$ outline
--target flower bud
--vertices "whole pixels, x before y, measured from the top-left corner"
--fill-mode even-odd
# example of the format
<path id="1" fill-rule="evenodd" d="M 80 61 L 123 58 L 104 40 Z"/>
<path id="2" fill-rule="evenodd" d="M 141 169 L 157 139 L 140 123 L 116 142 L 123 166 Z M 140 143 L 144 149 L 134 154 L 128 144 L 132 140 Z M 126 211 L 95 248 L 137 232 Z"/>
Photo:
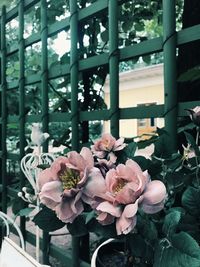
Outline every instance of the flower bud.
<path id="1" fill-rule="evenodd" d="M 196 126 L 200 126 L 200 106 L 197 106 L 193 109 L 187 109 L 190 113 L 190 117 L 193 122 Z"/>

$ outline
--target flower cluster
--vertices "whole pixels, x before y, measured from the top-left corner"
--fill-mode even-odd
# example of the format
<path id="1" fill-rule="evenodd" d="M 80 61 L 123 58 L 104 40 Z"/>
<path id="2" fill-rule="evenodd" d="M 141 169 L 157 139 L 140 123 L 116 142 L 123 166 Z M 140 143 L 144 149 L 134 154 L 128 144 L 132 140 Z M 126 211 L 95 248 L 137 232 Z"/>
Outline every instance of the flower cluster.
<path id="1" fill-rule="evenodd" d="M 124 142 L 123 138 L 116 140 L 111 134 L 103 134 L 99 140 L 95 141 L 91 148 L 83 147 L 80 152 L 72 151 L 65 156 L 61 156 L 56 159 L 50 167 L 41 171 L 38 178 L 38 182 L 40 191 L 39 195 L 41 203 L 54 210 L 58 218 L 65 223 L 72 223 L 84 210 L 85 205 L 89 206 L 95 212 L 97 221 L 103 225 L 115 224 L 117 235 L 126 234 L 132 231 L 136 224 L 138 209 L 142 209 L 144 213 L 151 214 L 158 212 L 163 208 L 166 197 L 166 188 L 163 182 L 156 180 L 152 180 L 147 171 L 143 171 L 136 161 L 128 157 L 124 160 L 120 162 L 119 158 L 125 151 L 127 146 Z"/>

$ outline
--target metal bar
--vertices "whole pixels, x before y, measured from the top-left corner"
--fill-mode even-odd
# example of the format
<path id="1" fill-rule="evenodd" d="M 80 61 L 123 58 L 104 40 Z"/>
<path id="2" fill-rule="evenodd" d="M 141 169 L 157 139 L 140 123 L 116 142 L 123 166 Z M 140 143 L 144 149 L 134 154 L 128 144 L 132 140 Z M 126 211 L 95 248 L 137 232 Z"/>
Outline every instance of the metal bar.
<path id="1" fill-rule="evenodd" d="M 25 145 L 25 79 L 24 75 L 25 69 L 25 65 L 24 44 L 24 40 L 23 36 L 24 32 L 24 2 L 25 1 L 21 0 L 18 5 L 19 21 L 18 44 L 19 42 L 19 82 L 18 80 L 19 86 L 19 125 L 20 137 L 19 135 L 20 141 L 20 159 L 18 160 L 21 160 L 25 154 L 25 149 L 24 151 Z M 22 232 L 24 237 L 25 237 L 25 229 L 26 225 L 25 221 L 25 217 L 20 217 L 20 228 Z M 23 173 L 21 170 L 20 175 L 20 190 L 25 184 L 25 178 Z"/>
<path id="2" fill-rule="evenodd" d="M 78 12 L 77 1 L 73 0 L 70 0 L 70 24 L 71 42 L 70 63 L 70 69 L 71 91 L 71 115 L 72 137 L 72 149 L 74 150 L 78 150 L 79 148 L 79 135 L 78 126 L 79 122 L 78 109 L 78 47 L 77 49 L 78 41 Z M 80 248 L 80 238 L 78 237 L 72 237 L 72 267 L 78 267 L 80 266 L 79 262 Z"/>
<path id="3" fill-rule="evenodd" d="M 46 0 L 41 0 L 41 42 L 42 46 L 41 55 L 41 78 L 42 98 L 42 116 L 43 132 L 48 132 L 48 83 L 48 46 L 47 42 L 48 36 L 47 15 L 47 5 Z M 44 152 L 48 152 L 48 142 L 44 142 L 43 148 Z"/>
<path id="4" fill-rule="evenodd" d="M 120 108 L 120 119 L 126 119 L 149 118 L 153 117 L 158 118 L 162 118 L 164 113 L 164 105 L 160 105 L 143 107 L 141 107 Z M 96 111 L 84 111 L 80 112 L 80 121 L 88 121 L 105 120 L 109 120 L 110 115 L 110 111 L 108 110 L 100 110 Z M 189 102 L 182 102 L 178 104 L 178 116 L 185 116 L 185 113 L 186 115 L 185 109 L 193 108 L 197 106 L 200 106 L 200 102 L 198 101 L 191 101 Z M 69 122 L 71 121 L 71 117 L 69 113 L 54 113 L 49 115 L 49 121 L 52 122 L 56 121 L 57 122 Z M 38 122 L 41 121 L 41 115 L 30 115 L 26 117 L 26 121 L 30 123 L 34 122 Z M 14 123 L 18 122 L 18 116 L 9 116 L 8 119 L 8 123 Z M 18 160 L 19 156 L 17 157 L 13 158 L 13 160 Z M 8 157 L 10 160 L 10 155 L 12 154 L 8 153 Z M 0 152 L 0 156 L 1 158 L 1 154 Z"/>
<path id="5" fill-rule="evenodd" d="M 79 136 L 78 125 L 79 121 L 78 110 L 78 51 L 77 47 L 78 41 L 78 18 L 77 1 L 73 0 L 70 0 L 70 15 L 71 13 L 70 20 L 71 44 L 70 63 L 70 69 L 71 89 L 71 112 L 72 132 L 72 149 L 77 150 L 79 149 Z"/>
<path id="6" fill-rule="evenodd" d="M 118 15 L 117 17 L 118 11 L 118 4 L 116 0 L 110 0 L 109 3 L 109 10 L 108 8 L 109 16 L 108 14 L 109 20 L 109 59 L 110 89 L 110 107 L 111 115 L 110 119 L 111 131 L 112 135 L 116 137 L 116 139 L 119 135 L 119 57 L 118 52 L 119 54 L 118 45 Z"/>
<path id="7" fill-rule="evenodd" d="M 175 10 L 175 0 L 167 1 L 169 0 L 163 0 L 163 42 L 164 64 L 164 90 L 165 96 L 164 94 L 165 110 L 164 114 L 165 122 L 165 128 L 169 135 L 171 141 L 168 148 L 172 151 L 177 151 L 177 99 L 176 76 L 176 33 Z"/>
<path id="8" fill-rule="evenodd" d="M 131 58 L 135 56 L 141 55 L 158 52 L 162 51 L 162 43 L 163 39 L 162 37 L 158 37 L 150 40 L 143 41 L 142 43 L 132 45 L 121 49 L 120 52 L 120 60 L 123 60 Z M 200 25 L 196 25 L 180 30 L 177 34 L 177 46 L 194 41 L 199 40 L 200 29 Z M 49 31 L 48 36 L 52 36 L 63 30 L 66 30 L 69 26 L 69 18 L 67 18 L 60 21 L 53 24 L 53 25 L 49 26 Z M 27 47 L 39 41 L 40 41 L 40 34 L 38 33 L 34 33 L 36 34 L 33 34 L 25 40 L 25 47 Z M 10 55 L 17 52 L 18 51 L 18 47 L 17 46 L 13 49 L 13 47 L 10 51 L 8 47 L 7 55 Z M 85 62 L 87 67 L 87 65 L 86 60 L 82 61 Z M 83 15 L 81 13 L 82 11 L 81 10 L 79 15 Z M 83 16 L 85 20 L 86 19 L 88 18 Z M 94 62 L 99 62 L 95 60 Z M 80 68 L 81 70 L 81 65 Z"/>
<path id="9" fill-rule="evenodd" d="M 47 15 L 47 1 L 45 0 L 41 0 L 41 42 L 42 46 L 41 65 L 41 78 L 42 98 L 42 120 L 43 132 L 48 132 L 48 100 L 49 102 L 48 95 L 48 46 L 47 42 L 48 36 Z M 43 263 L 48 264 L 49 262 L 49 236 L 48 232 L 44 231 L 43 232 L 42 247 L 42 251 Z M 43 145 L 43 150 L 44 152 L 48 152 L 48 141 L 45 141 Z"/>
<path id="10" fill-rule="evenodd" d="M 1 162 L 1 169 L 2 189 L 2 199 L 1 197 L 2 205 L 2 211 L 7 214 L 7 189 L 6 191 L 7 181 L 6 176 L 7 170 L 6 172 L 7 154 L 6 139 L 7 131 L 7 117 L 6 96 L 7 85 L 6 80 L 6 7 L 4 6 L 2 7 L 1 24 L 1 115 L 2 119 L 1 128 L 1 149 L 2 153 Z"/>
<path id="11" fill-rule="evenodd" d="M 18 9 L 19 8 L 15 7 L 6 14 L 6 23 L 10 21 L 18 16 Z M 33 6 L 39 2 L 39 0 L 24 0 L 24 11 L 25 11 Z"/>
<path id="12" fill-rule="evenodd" d="M 78 13 L 78 19 L 80 22 L 86 20 L 87 20 L 93 16 L 97 16 L 99 15 L 107 9 L 108 5 L 107 0 L 101 0 L 99 3 L 99 1 L 93 4 L 88 7 L 81 9 Z M 55 23 L 49 26 L 48 33 L 48 37 L 51 37 L 64 30 L 68 30 L 70 25 L 69 17 L 66 18 L 60 21 L 55 22 Z M 39 41 L 40 41 L 40 37 L 39 33 L 35 33 L 28 37 L 25 41 L 25 47 L 29 46 Z M 16 8 L 13 8 L 7 15 L 7 21 L 10 20 L 16 16 L 17 16 L 17 12 Z M 16 48 L 9 51 L 7 52 L 11 54 L 17 52 L 17 46 Z M 25 3 L 25 8 L 27 9 L 31 6 L 27 4 L 29 3 Z M 39 0 L 35 0 L 35 3 L 39 2 Z M 32 0 L 31 5 L 33 1 Z"/>

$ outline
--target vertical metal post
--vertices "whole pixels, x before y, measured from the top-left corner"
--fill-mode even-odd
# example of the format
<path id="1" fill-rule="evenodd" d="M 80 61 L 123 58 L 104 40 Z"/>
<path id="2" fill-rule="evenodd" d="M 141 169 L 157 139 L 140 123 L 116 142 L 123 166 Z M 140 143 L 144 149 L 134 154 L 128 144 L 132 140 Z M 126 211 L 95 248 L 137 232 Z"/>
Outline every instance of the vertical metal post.
<path id="1" fill-rule="evenodd" d="M 42 118 L 43 132 L 48 132 L 48 46 L 47 42 L 48 38 L 47 14 L 47 1 L 45 0 L 41 0 L 41 41 L 42 45 L 41 66 L 42 71 L 41 76 L 42 99 Z M 50 243 L 49 237 L 49 233 L 45 231 L 43 231 L 42 247 L 43 253 L 43 263 L 48 264 L 49 262 L 49 257 L 48 253 L 49 249 L 49 241 Z M 48 142 L 46 141 L 43 145 L 43 150 L 44 152 L 48 152 Z"/>
<path id="2" fill-rule="evenodd" d="M 164 115 L 165 121 L 165 128 L 169 135 L 171 141 L 169 145 L 172 152 L 177 150 L 177 98 L 176 75 L 176 33 L 175 10 L 175 0 L 163 0 L 163 42 L 164 64 L 164 87 L 165 97 L 164 95 L 165 103 L 165 111 Z"/>
<path id="3" fill-rule="evenodd" d="M 117 138 L 119 135 L 119 74 L 118 53 L 118 1 L 114 0 L 109 0 L 108 13 L 109 11 L 109 59 L 110 89 L 110 106 L 111 118 L 110 116 L 111 122 L 111 134 Z"/>
<path id="4" fill-rule="evenodd" d="M 72 149 L 74 150 L 78 150 L 79 148 L 79 136 L 78 125 L 79 121 L 78 114 L 78 50 L 77 46 L 78 42 L 78 12 L 77 1 L 75 0 L 70 0 L 70 26 L 71 42 L 70 63 L 70 70 L 71 92 L 71 114 L 72 136 Z M 76 237 L 72 237 L 72 267 L 79 267 L 80 247 L 80 238 Z"/>
<path id="5" fill-rule="evenodd" d="M 6 176 L 7 170 L 6 172 L 7 154 L 6 140 L 7 128 L 7 118 L 6 97 L 7 84 L 6 79 L 6 34 L 5 30 L 6 22 L 6 7 L 4 6 L 2 7 L 1 22 L 1 106 L 2 122 L 1 143 L 2 152 L 1 159 L 1 169 L 2 189 L 2 211 L 6 213 L 7 213 L 7 187 Z"/>
<path id="6" fill-rule="evenodd" d="M 42 49 L 41 54 L 41 67 L 42 71 L 41 76 L 42 99 L 42 116 L 43 132 L 48 132 L 48 43 L 47 45 L 48 35 L 47 16 L 47 5 L 46 0 L 41 0 L 41 37 Z M 43 149 L 46 153 L 48 150 L 48 142 L 45 142 L 43 146 Z"/>
<path id="7" fill-rule="evenodd" d="M 71 44 L 70 63 L 71 93 L 71 113 L 72 133 L 72 149 L 77 150 L 79 149 L 79 136 L 78 125 L 79 121 L 78 114 L 78 50 L 77 46 L 78 42 L 78 18 L 77 1 L 75 0 L 70 0 L 70 24 Z"/>
<path id="8" fill-rule="evenodd" d="M 18 35 L 19 51 L 19 121 L 20 141 L 20 160 L 22 159 L 25 153 L 24 151 L 25 145 L 25 79 L 24 75 L 25 69 L 25 58 L 24 54 L 25 46 L 23 34 L 24 34 L 24 1 L 22 0 L 19 3 L 18 7 L 19 21 L 19 31 Z M 26 222 L 25 217 L 20 217 L 20 228 L 23 234 L 23 235 L 25 239 L 25 232 Z M 20 175 L 20 188 L 22 188 L 25 184 L 25 179 L 24 175 L 21 170 Z"/>
<path id="9" fill-rule="evenodd" d="M 19 31 L 18 35 L 19 49 L 19 120 L 20 140 L 20 160 L 22 159 L 25 153 L 24 151 L 25 145 L 25 79 L 24 75 L 25 69 L 25 58 L 24 54 L 25 46 L 23 34 L 24 34 L 24 1 L 22 0 L 19 3 L 18 9 L 19 19 Z M 22 232 L 25 238 L 25 217 L 20 217 L 20 227 Z M 20 175 L 20 188 L 22 188 L 25 184 L 25 179 L 24 175 L 21 170 Z"/>

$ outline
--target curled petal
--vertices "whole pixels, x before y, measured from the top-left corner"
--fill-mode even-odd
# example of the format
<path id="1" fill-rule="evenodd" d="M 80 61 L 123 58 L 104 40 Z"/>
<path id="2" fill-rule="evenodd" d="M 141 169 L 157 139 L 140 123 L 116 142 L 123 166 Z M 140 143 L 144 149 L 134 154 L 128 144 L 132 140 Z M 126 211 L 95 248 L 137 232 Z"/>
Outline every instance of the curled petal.
<path id="1" fill-rule="evenodd" d="M 57 175 L 52 172 L 51 168 L 46 168 L 48 169 L 45 169 L 38 174 L 38 183 L 39 189 L 40 191 L 44 184 L 45 184 L 49 182 L 53 181 L 57 179 Z"/>
<path id="2" fill-rule="evenodd" d="M 111 224 L 114 222 L 115 217 L 105 212 L 100 213 L 97 217 L 97 219 L 102 225 L 106 225 Z"/>
<path id="3" fill-rule="evenodd" d="M 137 201 L 133 204 L 132 204 L 125 206 L 125 207 L 120 218 L 117 219 L 116 223 L 116 227 L 117 233 L 118 235 L 123 234 L 127 234 L 131 231 L 132 231 L 136 224 L 136 215 L 138 208 L 138 201 Z"/>
<path id="4" fill-rule="evenodd" d="M 98 151 L 94 149 L 94 146 L 91 146 L 91 149 L 96 157 L 102 159 L 106 156 L 106 152 L 104 151 Z"/>
<path id="5" fill-rule="evenodd" d="M 108 159 L 109 157 L 109 162 L 111 163 L 115 163 L 117 159 L 117 158 L 113 152 L 110 152 L 109 155 Z"/>
<path id="6" fill-rule="evenodd" d="M 166 197 L 166 188 L 164 184 L 160 181 L 159 180 L 155 180 L 149 183 L 148 183 L 145 189 L 143 196 L 143 203 L 146 203 L 148 205 L 153 205 L 159 203 L 165 199 Z"/>
<path id="7" fill-rule="evenodd" d="M 153 214 L 158 212 L 162 210 L 164 206 L 164 201 L 161 202 L 154 205 L 150 205 L 149 203 L 149 205 L 145 203 L 141 203 L 140 207 L 141 207 L 144 212 L 148 214 Z"/>
<path id="8" fill-rule="evenodd" d="M 106 191 L 105 180 L 102 175 L 99 169 L 97 168 L 93 168 L 90 173 L 87 181 L 84 187 L 82 193 L 92 198 L 96 196 L 98 196 L 105 193 Z"/>
<path id="9" fill-rule="evenodd" d="M 130 204 L 126 206 L 125 207 L 122 215 L 126 217 L 127 218 L 132 218 L 137 213 L 138 207 L 138 202 L 137 200 L 134 204 Z"/>
<path id="10" fill-rule="evenodd" d="M 57 181 L 54 181 L 47 183 L 43 185 L 42 189 L 39 195 L 41 202 L 47 206 L 48 207 L 52 209 L 54 209 L 57 204 L 61 202 L 62 198 L 61 193 L 62 195 L 62 186 L 61 182 Z"/>
<path id="11" fill-rule="evenodd" d="M 79 213 L 80 207 L 80 203 L 81 203 L 80 199 L 82 194 L 83 193 L 79 191 L 79 192 L 71 202 L 71 205 L 70 206 L 73 212 L 75 213 Z"/>
<path id="12" fill-rule="evenodd" d="M 106 201 L 105 201 L 101 203 L 97 206 L 96 210 L 97 208 L 97 211 L 104 212 L 108 213 L 115 217 L 120 217 L 121 213 L 121 210 L 119 206 L 115 206 L 110 203 Z"/>
<path id="13" fill-rule="evenodd" d="M 72 151 L 67 154 L 69 161 L 70 162 L 65 165 L 69 168 L 80 170 L 84 170 L 86 166 L 86 162 L 84 158 L 78 153 L 76 151 Z"/>
<path id="14" fill-rule="evenodd" d="M 126 147 L 127 144 L 124 143 L 124 138 L 122 137 L 117 140 L 116 141 L 114 145 L 114 146 L 113 150 L 116 151 L 122 150 L 122 149 Z"/>
<path id="15" fill-rule="evenodd" d="M 87 167 L 88 169 L 92 169 L 94 166 L 94 159 L 92 153 L 90 149 L 86 147 L 83 147 L 81 150 L 80 155 L 84 158 L 87 163 Z"/>
<path id="16" fill-rule="evenodd" d="M 72 223 L 77 216 L 83 212 L 84 208 L 82 203 L 79 199 L 75 204 L 73 199 L 65 199 L 60 203 L 61 204 L 57 206 L 55 210 L 59 219 L 64 222 L 67 223 Z M 73 206 L 73 210 L 72 208 Z M 75 211 L 77 212 L 74 212 Z"/>
<path id="17" fill-rule="evenodd" d="M 62 166 L 63 165 L 64 165 L 68 162 L 68 158 L 63 156 L 61 156 L 56 159 L 55 160 L 52 164 L 50 168 L 52 172 L 56 174 L 57 178 L 59 176 L 57 175 L 60 170 L 61 170 Z"/>

